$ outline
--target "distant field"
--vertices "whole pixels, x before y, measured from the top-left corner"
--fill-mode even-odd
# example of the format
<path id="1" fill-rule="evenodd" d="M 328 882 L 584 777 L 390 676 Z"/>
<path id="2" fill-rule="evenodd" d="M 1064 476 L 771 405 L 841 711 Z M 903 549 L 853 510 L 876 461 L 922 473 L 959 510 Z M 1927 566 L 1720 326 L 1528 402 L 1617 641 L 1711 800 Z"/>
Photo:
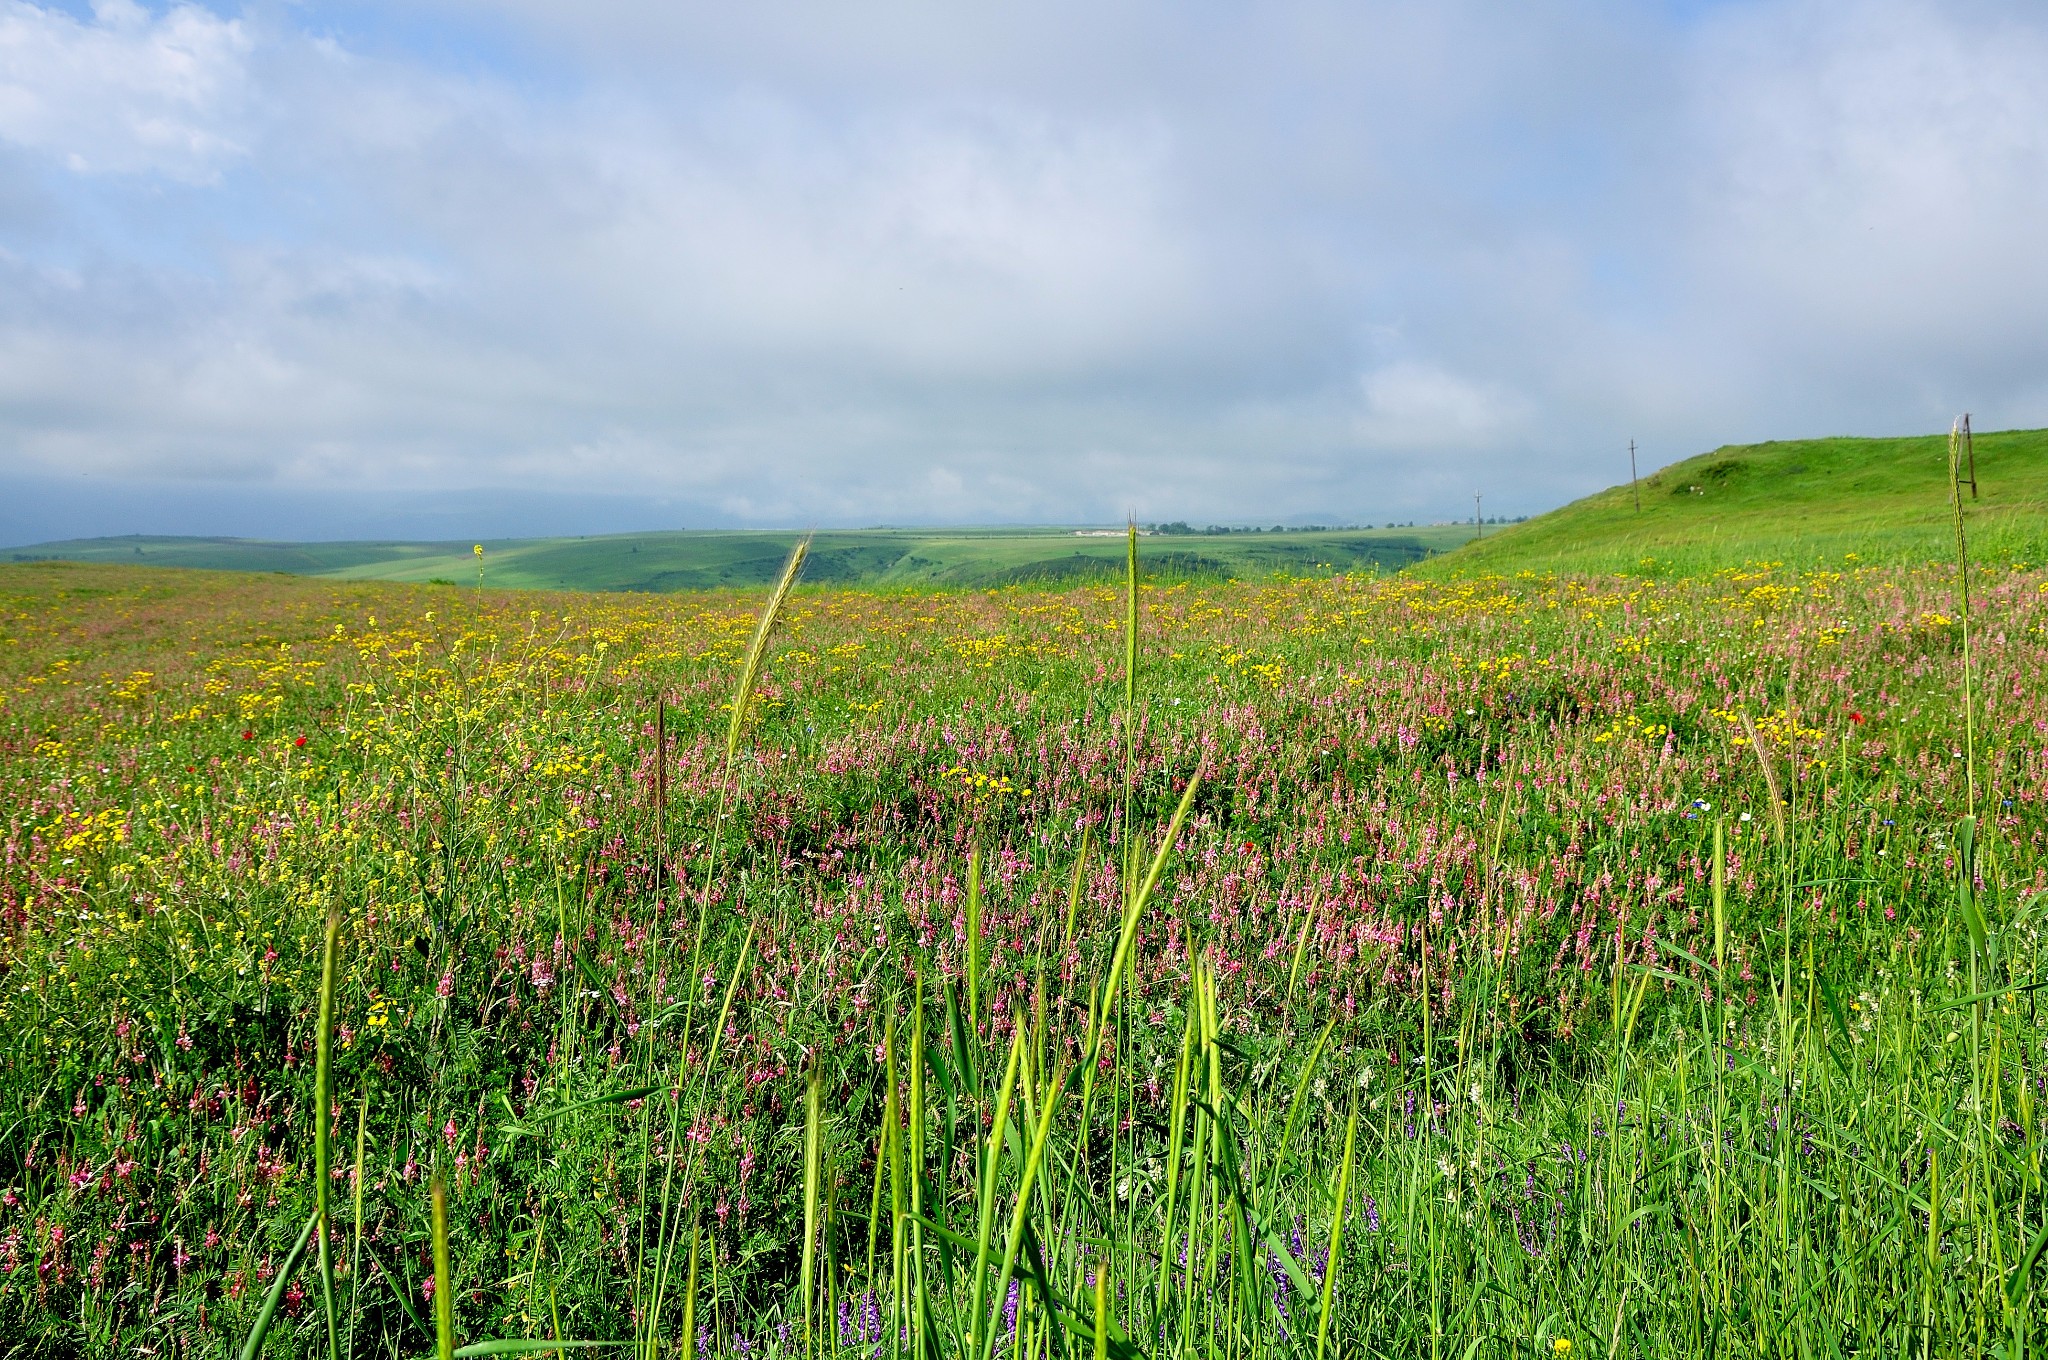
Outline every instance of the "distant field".
<path id="1" fill-rule="evenodd" d="M 1161 579 L 1253 579 L 1411 569 L 1436 578 L 1526 571 L 1685 576 L 1766 560 L 1806 568 L 1857 560 L 1874 565 L 1942 560 L 1953 552 L 1946 486 L 1946 436 L 1885 439 L 1837 438 L 1725 446 L 1519 524 L 1492 528 L 1476 542 L 1470 526 L 1147 536 L 1144 552 L 1148 572 Z M 1122 540 L 1061 527 L 832 530 L 816 534 L 805 578 L 811 584 L 924 588 L 1077 583 L 1120 576 Z M 695 589 L 756 586 L 772 580 L 797 536 L 793 531 L 686 531 L 485 541 L 484 584 L 496 588 L 666 593 Z M 201 537 L 129 536 L 42 543 L 0 551 L 0 561 L 64 560 L 291 574 L 326 578 L 475 585 L 478 573 L 471 540 L 300 542 Z M 1975 438 L 1978 496 L 1965 504 L 1973 553 L 1983 562 L 2033 565 L 2048 561 L 2048 430 L 1982 433 Z"/>
<path id="2" fill-rule="evenodd" d="M 1535 571 L 1688 575 L 1766 559 L 1800 567 L 1842 563 L 1849 553 L 1868 563 L 1906 563 L 1952 558 L 1954 531 L 1947 490 L 1946 435 L 1906 438 L 1836 438 L 1728 446 L 1683 461 L 1643 478 L 1637 493 L 1625 482 L 1545 515 L 1502 529 L 1421 570 L 1434 576 Z M 2038 564 L 2048 559 L 2048 429 L 1977 434 L 1974 441 L 1979 495 L 1964 498 L 1972 552 L 1983 562 Z"/>
<path id="3" fill-rule="evenodd" d="M 1070 528 L 827 531 L 815 535 L 805 580 L 834 584 L 981 587 L 1028 582 L 1053 583 L 1115 577 L 1122 572 L 1122 537 L 1085 536 Z M 797 535 L 791 532 L 674 531 L 585 537 L 485 541 L 484 580 L 491 587 L 655 592 L 754 585 L 773 580 Z M 136 536 L 44 543 L 7 551 L 13 561 L 66 560 L 264 572 L 386 581 L 476 583 L 478 569 L 471 542 L 276 542 L 246 539 Z M 1458 547 L 1473 536 L 1469 525 L 1401 529 L 1168 535 L 1146 538 L 1148 570 L 1169 577 L 1242 578 L 1398 569 Z"/>

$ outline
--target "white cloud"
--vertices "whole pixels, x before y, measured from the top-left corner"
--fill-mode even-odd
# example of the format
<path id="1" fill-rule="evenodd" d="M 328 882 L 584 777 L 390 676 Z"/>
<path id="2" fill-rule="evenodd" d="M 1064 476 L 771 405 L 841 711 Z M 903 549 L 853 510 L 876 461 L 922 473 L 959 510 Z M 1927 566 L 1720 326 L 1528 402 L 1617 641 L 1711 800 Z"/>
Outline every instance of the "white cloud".
<path id="1" fill-rule="evenodd" d="M 0 2 L 0 139 L 56 157 L 67 167 L 81 173 L 155 172 L 174 179 L 204 182 L 245 150 L 238 127 L 251 37 L 242 24 L 189 4 L 155 16 L 130 0 L 96 0 L 90 21 L 23 0 Z"/>
<path id="2" fill-rule="evenodd" d="M 665 139 L 608 139 L 598 130 L 535 171 L 590 186 L 606 210 L 564 223 L 542 266 L 561 288 L 686 349 L 748 352 L 922 375 L 996 376 L 1086 370 L 1187 326 L 1202 299 L 1190 238 L 1159 209 L 1163 152 L 1148 129 L 1076 127 L 998 109 L 873 118 L 835 129 L 788 109 L 741 108 L 726 116 L 747 124 L 737 148 L 683 132 Z"/>
<path id="3" fill-rule="evenodd" d="M 0 465 L 301 485 L 498 486 L 680 496 L 754 522 L 1097 517 L 1434 517 L 1483 484 L 1489 510 L 1528 511 L 1624 475 L 1631 436 L 1652 463 L 1741 437 L 1942 427 L 1962 408 L 1985 424 L 2048 423 L 2048 260 L 2032 242 L 2048 212 L 2047 20 L 2022 4 L 1750 0 L 1678 25 L 1657 10 L 1577 0 L 1503 14 L 1497 5 L 1296 1 L 1248 10 L 1051 5 L 998 12 L 914 3 L 776 11 L 628 3 L 440 2 L 294 7 L 237 20 L 200 8 L 103 5 L 90 16 L 0 0 Z"/>
<path id="4" fill-rule="evenodd" d="M 1688 185 L 1696 229 L 1692 265 L 1717 294 L 1709 308 L 1734 343 L 1750 346 L 1759 387 L 1786 380 L 1819 387 L 1821 400 L 1881 403 L 1897 421 L 1902 398 L 1931 416 L 2020 394 L 2020 381 L 2048 363 L 2048 253 L 2039 248 L 2048 226 L 2048 36 L 2039 12 L 1875 0 L 1859 5 L 1796 3 L 1737 11 L 1709 29 L 1698 52 L 1692 99 L 1702 173 Z M 2048 420 L 2048 411 L 2021 398 L 2003 415 L 2006 420 Z"/>
<path id="5" fill-rule="evenodd" d="M 1475 450 L 1521 431 L 1534 411 L 1531 403 L 1499 385 L 1460 377 L 1432 364 L 1410 360 L 1389 364 L 1364 375 L 1360 381 L 1365 407 L 1358 424 L 1361 436 L 1374 447 L 1453 448 Z"/>

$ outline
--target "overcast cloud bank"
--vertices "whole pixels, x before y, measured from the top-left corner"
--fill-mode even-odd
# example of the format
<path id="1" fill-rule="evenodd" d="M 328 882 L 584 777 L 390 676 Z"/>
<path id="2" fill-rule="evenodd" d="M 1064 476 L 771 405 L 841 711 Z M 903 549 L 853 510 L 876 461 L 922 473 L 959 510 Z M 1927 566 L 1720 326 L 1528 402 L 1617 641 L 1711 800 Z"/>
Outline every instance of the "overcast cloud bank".
<path id="1" fill-rule="evenodd" d="M 1630 437 L 1654 466 L 1726 441 L 1939 429 L 1967 409 L 1981 428 L 2048 424 L 2048 16 L 2034 3 L 1366 4 L 1031 6 L 998 16 L 935 4 L 715 7 L 513 0 L 346 7 L 0 3 L 0 489 L 14 487 L 0 533 L 15 542 L 80 532 L 405 533 L 476 487 L 479 534 L 573 492 L 561 531 L 717 524 L 1313 518 L 1376 521 L 1456 515 L 1483 489 L 1489 511 L 1532 512 L 1623 477 Z"/>

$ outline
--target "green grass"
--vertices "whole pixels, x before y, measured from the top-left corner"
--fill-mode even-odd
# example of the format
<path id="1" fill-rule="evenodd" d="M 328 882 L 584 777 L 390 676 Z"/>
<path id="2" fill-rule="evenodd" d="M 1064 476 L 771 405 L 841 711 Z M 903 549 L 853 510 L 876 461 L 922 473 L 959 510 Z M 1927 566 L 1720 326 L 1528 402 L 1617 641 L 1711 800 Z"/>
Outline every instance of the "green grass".
<path id="1" fill-rule="evenodd" d="M 847 585 L 984 587 L 1119 579 L 1124 568 L 1122 536 L 1079 536 L 1070 528 L 829 531 L 815 534 L 806 581 Z M 774 580 L 799 534 L 773 531 L 678 531 L 584 537 L 485 541 L 485 583 L 497 588 L 659 592 L 767 584 Z M 477 565 L 470 542 L 417 543 L 391 542 L 282 543 L 218 538 L 129 537 L 39 544 L 9 550 L 14 561 L 63 560 L 284 573 L 353 579 L 476 585 Z M 1469 525 L 1402 529 L 1147 537 L 1148 568 L 1156 574 L 1183 577 L 1260 577 L 1396 569 L 1458 546 L 1472 536 Z"/>
<path id="2" fill-rule="evenodd" d="M 2041 993 L 2048 873 L 2048 635 L 2048 574 L 1981 572 L 1967 652 L 1952 569 L 1902 566 L 1662 580 L 1365 577 L 970 592 L 801 588 L 774 595 L 573 596 L 66 564 L 0 566 L 0 1071 L 0 1333 L 27 1354 L 303 1355 L 521 1354 L 586 1344 L 597 1354 L 994 1360 L 1400 1357 L 2038 1355 L 2048 1342 Z M 333 1154 L 351 1108 L 359 1128 L 352 1166 Z M 1989 682 L 1970 711 L 1965 656 Z"/>
<path id="3" fill-rule="evenodd" d="M 1517 525 L 1506 526 L 1420 569 L 1436 577 L 1478 573 L 1557 572 L 1693 573 L 1767 560 L 1802 567 L 1842 564 L 1851 554 L 1867 564 L 1953 560 L 1954 533 L 1947 503 L 1947 436 L 1920 437 L 1793 440 L 1720 448 L 1659 470 L 1641 480 L 1639 511 L 1636 492 L 1626 482 Z M 1965 498 L 1973 552 L 1983 562 L 2048 562 L 2048 430 L 1979 433 L 1974 438 L 1979 498 Z"/>

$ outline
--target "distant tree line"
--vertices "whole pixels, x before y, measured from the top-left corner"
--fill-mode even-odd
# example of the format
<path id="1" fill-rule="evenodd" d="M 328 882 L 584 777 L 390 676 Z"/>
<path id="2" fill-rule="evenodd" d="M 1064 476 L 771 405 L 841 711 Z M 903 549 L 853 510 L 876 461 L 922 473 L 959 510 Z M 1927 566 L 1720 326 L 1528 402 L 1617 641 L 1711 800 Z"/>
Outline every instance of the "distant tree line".
<path id="1" fill-rule="evenodd" d="M 1322 532 L 1410 528 L 1416 527 L 1416 521 L 1399 522 L 1327 525 L 1320 524 L 1257 526 L 1239 526 L 1211 524 L 1198 528 L 1185 521 L 1151 523 L 1143 527 L 1151 534 L 1167 536 L 1209 536 L 1239 534 L 1317 533 Z M 1491 525 L 1523 522 L 1528 516 L 1486 516 L 1482 522 Z"/>

